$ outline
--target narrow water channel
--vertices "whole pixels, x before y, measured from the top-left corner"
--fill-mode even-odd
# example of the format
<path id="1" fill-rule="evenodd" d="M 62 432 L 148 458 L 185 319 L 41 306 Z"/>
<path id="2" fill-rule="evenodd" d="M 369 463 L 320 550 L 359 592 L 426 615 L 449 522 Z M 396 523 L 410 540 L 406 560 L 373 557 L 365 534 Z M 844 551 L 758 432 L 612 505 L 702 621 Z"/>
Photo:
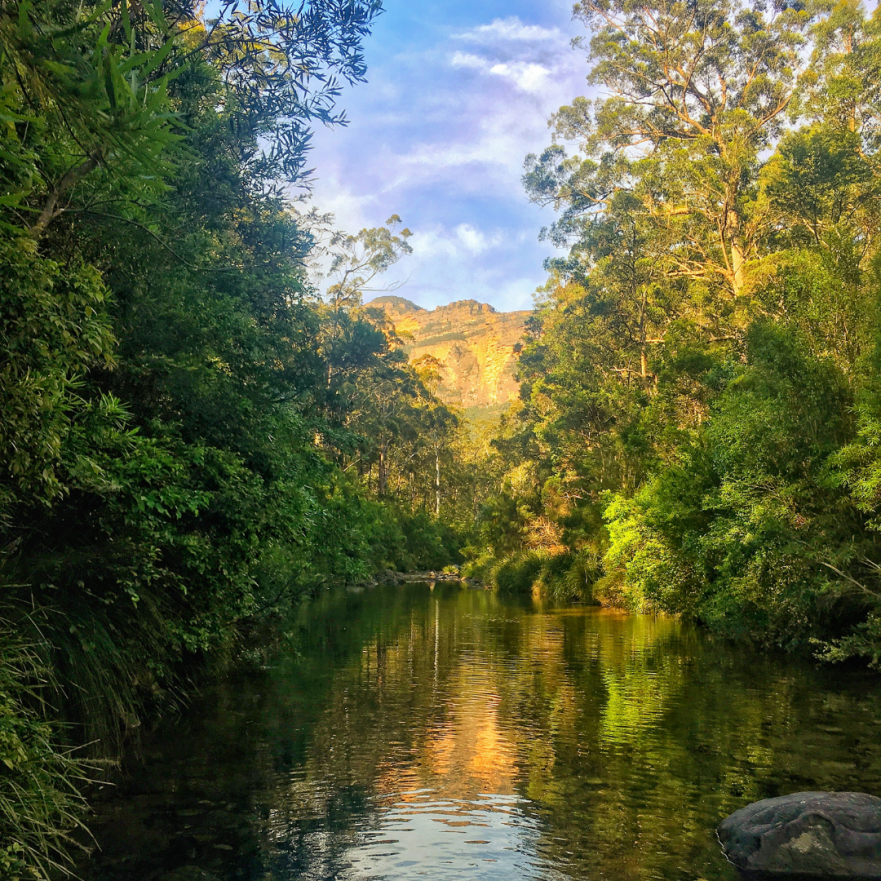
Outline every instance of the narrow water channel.
<path id="1" fill-rule="evenodd" d="M 811 789 L 860 790 L 881 795 L 881 689 L 877 678 L 733 647 L 673 621 L 588 608 L 553 608 L 450 585 L 428 584 L 333 592 L 303 611 L 267 669 L 231 678 L 207 690 L 183 715 L 147 740 L 144 762 L 118 791 L 100 800 L 94 828 L 101 851 L 77 872 L 89 881 L 398 881 L 406 879 L 576 879 L 734 880 L 720 851 L 713 831 L 721 818 L 752 800 Z"/>

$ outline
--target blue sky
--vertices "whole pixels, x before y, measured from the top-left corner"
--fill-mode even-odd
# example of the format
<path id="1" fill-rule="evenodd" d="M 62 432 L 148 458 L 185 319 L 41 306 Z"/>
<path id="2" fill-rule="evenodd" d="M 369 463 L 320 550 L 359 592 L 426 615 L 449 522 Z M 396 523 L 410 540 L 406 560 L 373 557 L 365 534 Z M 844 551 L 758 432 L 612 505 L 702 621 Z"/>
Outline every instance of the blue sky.
<path id="1" fill-rule="evenodd" d="M 389 272 L 386 282 L 407 280 L 398 293 L 427 308 L 461 299 L 478 299 L 503 310 L 531 308 L 533 291 L 545 280 L 542 263 L 552 246 L 538 241 L 538 231 L 552 219 L 552 212 L 529 203 L 520 182 L 524 157 L 551 143 L 546 118 L 562 104 L 585 92 L 586 57 L 569 47 L 569 40 L 583 31 L 571 18 L 571 0 L 444 0 L 385 0 L 386 9 L 365 44 L 369 82 L 345 91 L 341 102 L 351 120 L 348 128 L 316 131 L 310 165 L 315 168 L 314 205 L 336 215 L 336 226 L 351 232 L 383 223 L 390 214 L 398 213 L 413 232 L 414 254 Z"/>

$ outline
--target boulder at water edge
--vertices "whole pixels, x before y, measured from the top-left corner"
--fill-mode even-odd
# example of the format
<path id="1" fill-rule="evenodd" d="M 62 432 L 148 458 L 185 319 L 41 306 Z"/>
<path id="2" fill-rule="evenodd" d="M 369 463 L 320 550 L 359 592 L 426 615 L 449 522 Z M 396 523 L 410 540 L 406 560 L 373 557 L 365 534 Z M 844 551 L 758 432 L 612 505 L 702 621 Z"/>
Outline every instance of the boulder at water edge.
<path id="1" fill-rule="evenodd" d="M 719 838 L 730 861 L 744 872 L 774 876 L 798 876 L 822 878 L 881 878 L 881 798 L 866 794 L 856 793 L 805 792 L 765 800 L 748 805 L 726 818 L 718 828 Z"/>

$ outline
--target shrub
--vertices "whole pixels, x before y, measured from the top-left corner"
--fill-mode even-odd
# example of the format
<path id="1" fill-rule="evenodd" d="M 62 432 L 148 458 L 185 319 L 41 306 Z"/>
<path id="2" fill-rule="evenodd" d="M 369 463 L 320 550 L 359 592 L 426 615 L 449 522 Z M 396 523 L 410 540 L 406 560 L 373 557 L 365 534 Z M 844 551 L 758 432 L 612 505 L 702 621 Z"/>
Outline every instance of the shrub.
<path id="1" fill-rule="evenodd" d="M 594 586 L 603 573 L 602 558 L 597 552 L 590 548 L 584 548 L 578 551 L 564 553 L 549 557 L 542 568 L 541 581 L 546 594 L 555 601 L 564 602 L 574 601 L 595 603 Z"/>
<path id="2" fill-rule="evenodd" d="M 502 592 L 516 594 L 530 593 L 538 580 L 547 557 L 543 552 L 533 551 L 522 555 L 506 558 L 495 568 L 493 581 L 495 586 Z"/>

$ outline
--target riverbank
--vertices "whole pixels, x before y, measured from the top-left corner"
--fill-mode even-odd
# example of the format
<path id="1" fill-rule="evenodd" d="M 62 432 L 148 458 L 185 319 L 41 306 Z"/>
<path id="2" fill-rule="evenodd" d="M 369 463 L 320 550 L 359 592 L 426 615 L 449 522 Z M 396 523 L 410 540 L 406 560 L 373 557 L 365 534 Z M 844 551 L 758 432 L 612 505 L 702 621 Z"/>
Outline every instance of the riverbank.
<path id="1" fill-rule="evenodd" d="M 390 570 L 384 570 L 373 577 L 359 583 L 359 586 L 376 586 L 382 584 L 423 583 L 421 582 L 459 583 L 470 587 L 491 589 L 479 579 L 462 575 L 459 571 L 444 571 L 428 570 L 413 572 L 398 572 Z"/>

